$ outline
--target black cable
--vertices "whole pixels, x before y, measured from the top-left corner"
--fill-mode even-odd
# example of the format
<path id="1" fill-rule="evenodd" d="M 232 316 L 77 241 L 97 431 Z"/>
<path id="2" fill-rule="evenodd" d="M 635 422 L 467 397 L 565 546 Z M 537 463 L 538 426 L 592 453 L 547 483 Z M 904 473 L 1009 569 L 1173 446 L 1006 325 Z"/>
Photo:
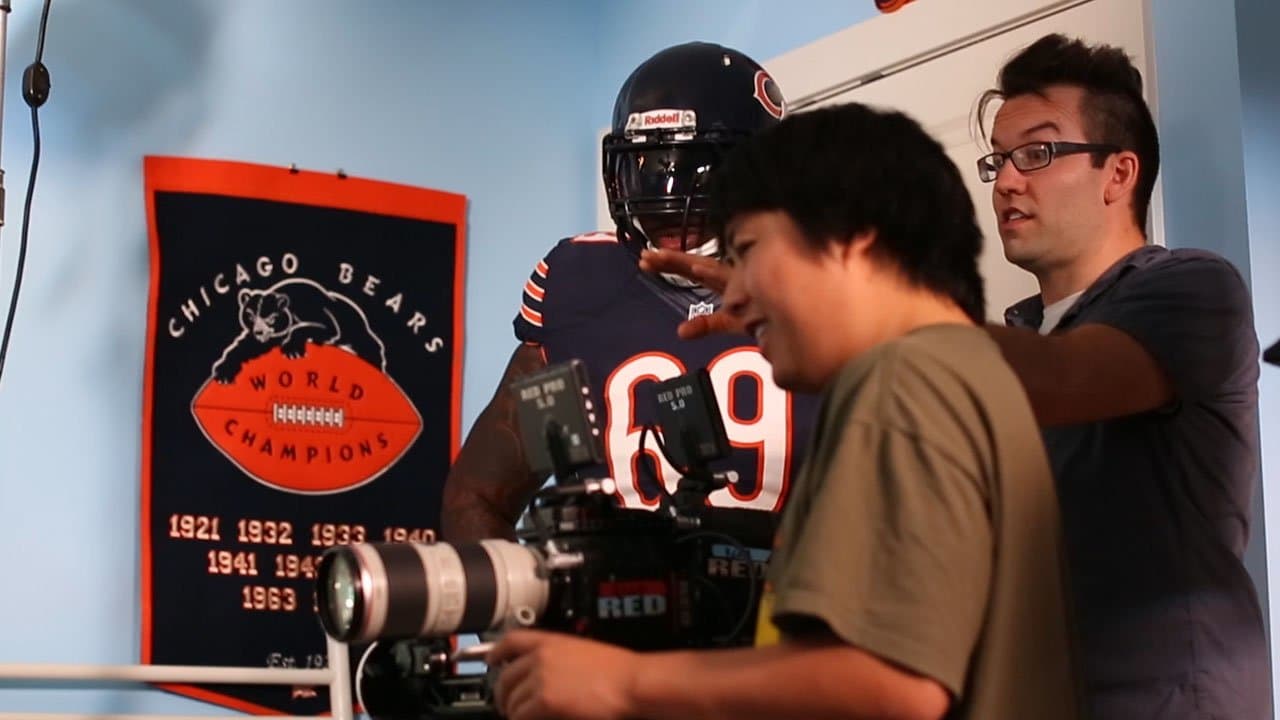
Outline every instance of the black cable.
<path id="1" fill-rule="evenodd" d="M 668 464 L 681 475 L 686 475 L 690 472 L 690 468 L 678 464 L 671 456 L 667 449 L 661 434 L 655 424 L 643 424 L 641 430 L 641 434 L 639 440 L 639 452 L 642 456 L 646 451 L 646 444 L 645 442 L 646 434 L 652 434 L 659 451 Z M 657 481 L 657 476 L 650 472 L 650 479 Z M 646 468 L 652 470 L 647 464 Z"/>
<path id="2" fill-rule="evenodd" d="M 651 433 L 662 456 L 682 478 L 689 473 L 689 469 L 678 465 L 669 454 L 658 428 L 653 424 L 644 424 L 641 429 L 638 452 L 640 456 L 638 473 L 648 476 L 658 490 L 660 511 L 674 515 L 677 511 L 674 502 L 674 495 L 667 490 L 659 475 L 656 460 L 651 466 L 646 455 L 646 436 Z"/>
<path id="3" fill-rule="evenodd" d="M 51 0 L 44 0 L 37 38 L 35 61 L 26 68 L 23 77 L 23 97 L 31 109 L 33 140 L 33 152 L 24 204 L 23 217 L 17 263 L 9 307 L 0 344 L 0 378 L 2 378 L 24 271 L 30 223 L 30 214 L 39 162 L 41 147 L 38 114 L 38 108 L 47 100 L 50 87 L 50 78 L 42 59 Z"/>

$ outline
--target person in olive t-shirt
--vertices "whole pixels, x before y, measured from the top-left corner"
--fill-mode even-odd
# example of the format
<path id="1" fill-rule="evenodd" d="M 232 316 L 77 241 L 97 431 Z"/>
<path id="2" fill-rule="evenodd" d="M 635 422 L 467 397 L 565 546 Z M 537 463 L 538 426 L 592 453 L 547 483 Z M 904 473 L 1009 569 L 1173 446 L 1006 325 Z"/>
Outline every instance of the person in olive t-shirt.
<path id="1" fill-rule="evenodd" d="M 940 683 L 956 703 L 959 717 L 994 718 L 1071 717 L 1071 666 L 1060 555 L 1059 518 L 1048 464 L 1027 402 L 995 343 L 981 330 L 967 323 L 924 326 L 873 348 L 845 366 L 827 390 L 812 449 L 791 496 L 776 543 L 769 578 L 773 625 L 799 637 L 822 625 L 841 640 Z M 771 630 L 762 617 L 761 639 L 768 642 Z"/>
<path id="2" fill-rule="evenodd" d="M 1079 717 L 1056 496 L 1029 402 L 996 346 L 980 327 L 985 305 L 977 263 L 982 241 L 966 186 L 941 146 L 907 116 L 844 104 L 796 115 L 742 143 L 728 155 L 712 178 L 712 227 L 726 244 L 730 266 L 723 306 L 757 341 L 780 388 L 823 394 L 820 422 L 786 506 L 762 610 L 756 648 L 639 653 L 564 634 L 524 630 L 508 632 L 486 659 L 499 670 L 494 704 L 512 720 L 610 720 L 626 718 L 904 718 L 1063 719 Z"/>

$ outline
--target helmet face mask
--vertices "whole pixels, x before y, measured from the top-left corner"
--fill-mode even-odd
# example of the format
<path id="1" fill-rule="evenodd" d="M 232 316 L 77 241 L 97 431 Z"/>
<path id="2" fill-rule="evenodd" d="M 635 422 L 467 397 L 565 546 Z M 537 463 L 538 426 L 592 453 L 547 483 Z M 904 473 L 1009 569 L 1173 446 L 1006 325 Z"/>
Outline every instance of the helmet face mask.
<path id="1" fill-rule="evenodd" d="M 773 80 L 757 63 L 737 51 L 710 43 L 688 43 L 663 50 L 639 66 L 625 82 L 615 104 L 611 133 L 603 141 L 603 174 L 609 209 L 621 240 L 637 251 L 644 246 L 673 248 L 710 255 L 718 245 L 705 228 L 708 205 L 707 184 L 712 172 L 726 152 L 739 141 L 778 122 L 784 114 L 784 101 Z"/>
<path id="2" fill-rule="evenodd" d="M 702 243 L 708 203 L 707 186 L 711 171 L 728 147 L 719 143 L 704 141 L 691 141 L 679 143 L 625 143 L 606 152 L 607 164 L 605 173 L 610 201 L 610 213 L 625 233 L 653 247 L 666 247 L 687 250 Z"/>

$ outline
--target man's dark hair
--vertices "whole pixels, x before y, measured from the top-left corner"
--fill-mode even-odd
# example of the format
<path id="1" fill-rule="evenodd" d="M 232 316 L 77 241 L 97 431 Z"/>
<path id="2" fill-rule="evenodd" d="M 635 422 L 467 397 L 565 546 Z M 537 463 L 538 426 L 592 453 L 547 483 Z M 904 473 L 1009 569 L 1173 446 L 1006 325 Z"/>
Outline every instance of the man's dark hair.
<path id="1" fill-rule="evenodd" d="M 1081 110 L 1087 142 L 1115 145 L 1136 154 L 1139 161 L 1139 175 L 1133 198 L 1134 217 L 1137 227 L 1145 233 L 1146 218 L 1159 167 L 1159 147 L 1157 131 L 1150 111 L 1142 95 L 1142 76 L 1122 49 L 1105 45 L 1088 45 L 1079 39 L 1073 40 L 1059 34 L 1050 34 L 1041 38 L 1008 61 L 999 72 L 997 87 L 986 91 L 979 100 L 978 119 L 984 120 L 987 108 L 992 101 L 1030 94 L 1044 96 L 1047 89 L 1055 85 L 1077 86 L 1084 91 Z M 1106 157 L 1105 152 L 1092 155 L 1093 167 L 1101 167 Z"/>
<path id="2" fill-rule="evenodd" d="M 877 236 L 870 249 L 873 257 L 898 269 L 910 283 L 950 298 L 976 323 L 984 322 L 984 291 L 976 262 L 983 244 L 972 201 L 959 172 L 940 145 L 913 120 L 902 113 L 877 111 L 860 104 L 844 104 L 791 115 L 778 125 L 749 138 L 729 153 L 712 176 L 710 221 L 723 239 L 728 222 L 743 214 L 761 211 L 783 211 L 797 224 L 811 248 L 820 249 L 830 242 L 847 243 L 860 233 L 874 230 Z"/>

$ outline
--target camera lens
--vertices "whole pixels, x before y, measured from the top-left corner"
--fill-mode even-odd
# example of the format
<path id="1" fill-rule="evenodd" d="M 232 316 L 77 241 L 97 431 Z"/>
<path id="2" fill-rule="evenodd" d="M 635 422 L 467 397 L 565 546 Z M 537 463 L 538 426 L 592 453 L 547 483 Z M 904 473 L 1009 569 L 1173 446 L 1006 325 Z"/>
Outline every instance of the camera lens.
<path id="1" fill-rule="evenodd" d="M 356 614 L 356 606 L 359 595 L 359 582 L 358 571 L 350 556 L 345 554 L 335 554 L 327 578 L 327 599 L 322 616 L 331 618 L 335 634 L 344 635 L 350 633 Z"/>
<path id="2" fill-rule="evenodd" d="M 482 632 L 499 626 L 511 618 L 540 617 L 546 607 L 549 587 L 539 570 L 541 562 L 539 554 L 518 544 L 502 540 L 486 540 L 479 543 L 447 544 L 382 543 L 339 546 L 327 550 L 319 566 L 316 590 L 321 623 L 328 635 L 345 642 L 364 642 L 382 638 L 441 637 L 457 633 Z"/>

